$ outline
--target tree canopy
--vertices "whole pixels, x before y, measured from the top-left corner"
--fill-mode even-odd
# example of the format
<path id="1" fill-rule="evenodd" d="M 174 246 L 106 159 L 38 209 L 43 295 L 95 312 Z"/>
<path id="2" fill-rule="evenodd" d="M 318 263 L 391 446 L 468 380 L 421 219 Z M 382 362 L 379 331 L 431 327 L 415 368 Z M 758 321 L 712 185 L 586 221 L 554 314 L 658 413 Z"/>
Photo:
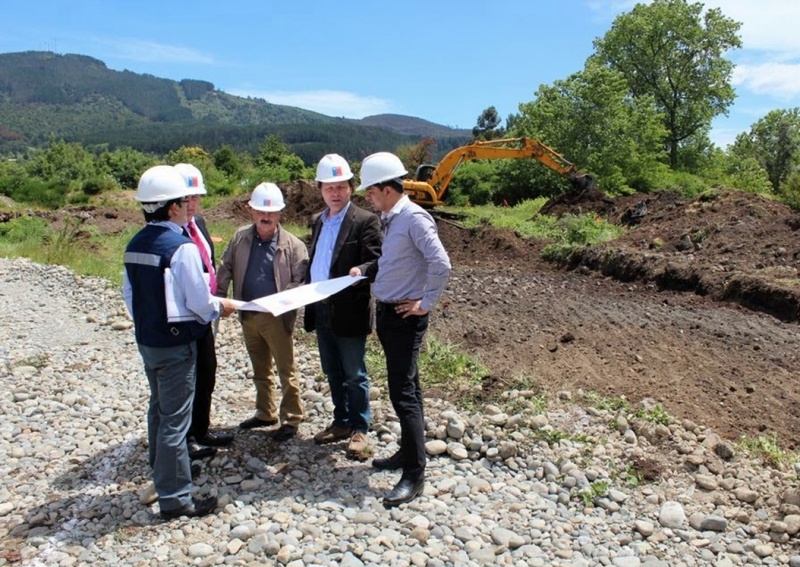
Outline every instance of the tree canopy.
<path id="1" fill-rule="evenodd" d="M 602 188 L 607 191 L 624 191 L 630 188 L 646 188 L 649 178 L 661 168 L 659 161 L 663 154 L 662 142 L 665 135 L 660 113 L 656 109 L 650 96 L 630 97 L 624 76 L 620 73 L 589 61 L 583 71 L 574 74 L 565 80 L 555 81 L 552 86 L 542 85 L 536 93 L 534 101 L 520 105 L 520 115 L 514 126 L 514 134 L 536 138 L 557 151 L 580 168 L 595 174 L 602 180 Z"/>
<path id="2" fill-rule="evenodd" d="M 753 158 L 766 170 L 771 185 L 774 192 L 778 193 L 786 179 L 800 166 L 800 108 L 774 110 L 770 112 L 751 126 L 749 133 L 742 133 L 738 135 L 731 149 L 731 153 L 740 158 Z"/>
<path id="3" fill-rule="evenodd" d="M 681 144 L 699 132 L 708 130 L 713 118 L 726 112 L 736 97 L 731 82 L 734 64 L 723 57 L 728 50 L 741 47 L 741 41 L 738 34 L 741 24 L 723 15 L 719 8 L 704 10 L 703 3 L 689 3 L 685 0 L 656 0 L 648 4 L 637 4 L 632 10 L 617 17 L 606 34 L 594 42 L 596 52 L 593 58 L 624 76 L 633 97 L 651 96 L 658 110 L 663 113 L 663 123 L 668 133 L 665 142 L 671 168 L 680 167 L 679 150 Z"/>

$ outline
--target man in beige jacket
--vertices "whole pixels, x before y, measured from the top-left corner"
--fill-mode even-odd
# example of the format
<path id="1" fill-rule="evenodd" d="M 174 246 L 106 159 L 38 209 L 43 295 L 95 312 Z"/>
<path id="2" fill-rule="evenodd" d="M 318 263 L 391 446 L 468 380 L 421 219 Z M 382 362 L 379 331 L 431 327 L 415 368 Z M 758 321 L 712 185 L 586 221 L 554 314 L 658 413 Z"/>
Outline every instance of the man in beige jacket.
<path id="1" fill-rule="evenodd" d="M 239 228 L 224 252 L 217 273 L 217 296 L 226 296 L 232 280 L 234 299 L 248 301 L 286 290 L 301 285 L 307 269 L 308 252 L 304 242 L 280 227 L 280 212 L 285 206 L 283 195 L 274 183 L 262 183 L 254 189 L 249 204 L 253 224 Z M 256 396 L 255 415 L 240 423 L 239 428 L 246 429 L 275 425 L 280 418 L 280 427 L 271 434 L 274 440 L 281 442 L 294 436 L 303 417 L 303 411 L 293 345 L 293 332 L 297 314 L 295 309 L 277 317 L 269 313 L 250 311 L 239 311 L 245 343 L 253 367 Z M 279 412 L 276 401 L 273 358 L 276 364 L 282 392 Z"/>

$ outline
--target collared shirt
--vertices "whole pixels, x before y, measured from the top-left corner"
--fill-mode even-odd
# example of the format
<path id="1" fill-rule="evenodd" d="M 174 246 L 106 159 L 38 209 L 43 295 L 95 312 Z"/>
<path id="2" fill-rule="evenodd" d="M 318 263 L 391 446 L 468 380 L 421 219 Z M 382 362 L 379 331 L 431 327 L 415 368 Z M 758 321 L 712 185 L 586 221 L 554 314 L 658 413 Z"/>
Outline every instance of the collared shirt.
<path id="1" fill-rule="evenodd" d="M 312 282 L 324 281 L 330 278 L 330 271 L 333 253 L 337 238 L 347 211 L 351 205 L 349 201 L 344 208 L 336 214 L 332 216 L 329 215 L 329 209 L 326 209 L 321 216 L 322 227 L 315 246 L 314 256 L 310 270 Z"/>
<path id="2" fill-rule="evenodd" d="M 392 303 L 410 299 L 421 299 L 420 309 L 431 310 L 439 299 L 448 280 L 451 269 L 449 258 L 439 238 L 436 225 L 430 214 L 417 204 L 411 202 L 407 195 L 403 195 L 393 208 L 383 216 L 384 235 L 381 256 L 378 260 L 378 270 L 373 288 L 373 292 L 378 301 Z"/>
<path id="3" fill-rule="evenodd" d="M 179 247 L 172 256 L 170 267 L 176 287 L 173 294 L 177 297 L 183 297 L 185 308 L 194 313 L 198 321 L 202 323 L 209 323 L 218 317 L 220 313 L 220 300 L 211 295 L 209 287 L 203 275 L 203 266 L 197 246 L 192 242 L 188 242 Z M 123 274 L 123 297 L 130 314 L 133 314 L 132 298 L 133 292 L 126 270 Z M 151 223 L 156 226 L 162 226 L 182 235 L 184 228 L 168 220 Z"/>
<path id="4" fill-rule="evenodd" d="M 254 224 L 253 229 L 254 233 L 242 288 L 242 300 L 249 301 L 274 294 L 278 291 L 275 279 L 274 263 L 279 233 L 277 228 L 272 237 L 265 239 L 260 239 Z"/>

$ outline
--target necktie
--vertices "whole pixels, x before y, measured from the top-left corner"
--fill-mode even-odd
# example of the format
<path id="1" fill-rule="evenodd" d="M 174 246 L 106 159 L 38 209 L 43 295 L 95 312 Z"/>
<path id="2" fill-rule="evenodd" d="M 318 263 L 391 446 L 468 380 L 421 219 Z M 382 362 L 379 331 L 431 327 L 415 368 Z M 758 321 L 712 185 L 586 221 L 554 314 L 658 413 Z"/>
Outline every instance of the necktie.
<path id="1" fill-rule="evenodd" d="M 381 219 L 381 223 L 382 231 L 385 235 L 388 231 L 389 226 L 395 215 L 388 214 L 384 214 Z"/>
<path id="2" fill-rule="evenodd" d="M 197 246 L 203 263 L 209 275 L 209 286 L 212 294 L 216 292 L 216 279 L 214 267 L 212 263 L 205 243 L 200 235 L 194 220 L 190 220 L 187 226 L 188 231 L 191 238 Z"/>

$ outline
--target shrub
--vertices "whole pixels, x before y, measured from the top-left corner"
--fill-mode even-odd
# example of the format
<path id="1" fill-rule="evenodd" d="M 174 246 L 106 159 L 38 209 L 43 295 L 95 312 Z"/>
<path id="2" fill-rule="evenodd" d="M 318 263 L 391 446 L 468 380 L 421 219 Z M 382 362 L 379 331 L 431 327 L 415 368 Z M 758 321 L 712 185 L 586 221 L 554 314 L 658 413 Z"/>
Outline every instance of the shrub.
<path id="1" fill-rule="evenodd" d="M 82 187 L 82 192 L 86 195 L 90 196 L 99 194 L 103 192 L 110 191 L 117 188 L 117 184 L 113 178 L 107 175 L 104 176 L 94 177 L 85 181 Z"/>
<path id="2" fill-rule="evenodd" d="M 43 219 L 37 217 L 27 216 L 20 216 L 8 222 L 0 224 L 0 239 L 11 243 L 34 242 L 43 242 L 48 232 L 48 223 Z"/>
<path id="3" fill-rule="evenodd" d="M 780 196 L 794 211 L 800 211 L 800 173 L 796 172 L 790 174 L 781 186 L 780 191 Z"/>

